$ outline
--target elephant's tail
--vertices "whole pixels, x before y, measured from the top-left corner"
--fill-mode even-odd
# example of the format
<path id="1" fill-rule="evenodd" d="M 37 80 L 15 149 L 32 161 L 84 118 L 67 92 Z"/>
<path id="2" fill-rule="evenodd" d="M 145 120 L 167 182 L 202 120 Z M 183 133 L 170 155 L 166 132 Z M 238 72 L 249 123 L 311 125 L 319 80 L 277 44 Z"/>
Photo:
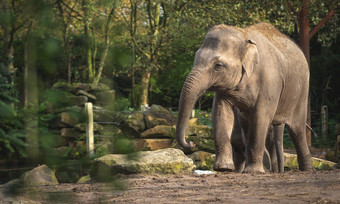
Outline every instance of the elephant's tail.
<path id="1" fill-rule="evenodd" d="M 311 131 L 312 131 L 315 138 L 318 138 L 319 137 L 317 133 L 312 129 L 313 128 L 309 126 L 307 122 L 306 124 L 306 127 Z"/>

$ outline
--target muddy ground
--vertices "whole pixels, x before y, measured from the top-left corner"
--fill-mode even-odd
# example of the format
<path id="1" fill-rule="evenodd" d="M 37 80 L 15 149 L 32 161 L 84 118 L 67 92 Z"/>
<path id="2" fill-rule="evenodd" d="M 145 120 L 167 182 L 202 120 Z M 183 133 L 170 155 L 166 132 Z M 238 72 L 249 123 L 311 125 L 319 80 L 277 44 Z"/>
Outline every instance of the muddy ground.
<path id="1" fill-rule="evenodd" d="M 238 203 L 340 203 L 340 169 L 328 171 L 302 172 L 288 172 L 281 174 L 266 173 L 257 175 L 233 173 L 218 173 L 214 175 L 138 175 L 120 176 L 120 182 L 116 181 L 115 185 L 93 182 L 85 184 L 62 184 L 55 186 L 46 186 L 40 187 L 15 189 L 17 190 L 15 198 L 11 198 L 8 193 L 1 198 L 4 203 L 15 200 L 24 203 L 125 203 Z M 117 183 L 125 187 L 125 190 L 117 189 Z"/>
<path id="2" fill-rule="evenodd" d="M 10 203 L 14 201 L 21 201 L 21 203 L 340 203 L 340 169 L 308 172 L 291 171 L 280 174 L 269 173 L 261 174 L 243 174 L 226 172 L 213 175 L 145 175 L 141 174 L 129 175 L 119 175 L 113 184 L 98 182 L 93 180 L 83 184 L 69 184 L 65 183 L 54 186 L 48 186 L 25 188 L 21 187 L 9 189 L 4 186 L 0 187 L 0 203 Z M 315 157 L 322 157 L 322 151 L 312 151 Z"/>

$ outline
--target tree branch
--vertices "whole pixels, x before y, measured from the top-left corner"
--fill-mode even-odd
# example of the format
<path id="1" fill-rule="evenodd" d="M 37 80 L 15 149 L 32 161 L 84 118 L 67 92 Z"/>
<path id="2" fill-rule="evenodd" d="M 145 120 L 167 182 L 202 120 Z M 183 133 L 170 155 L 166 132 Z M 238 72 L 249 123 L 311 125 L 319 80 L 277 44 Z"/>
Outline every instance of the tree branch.
<path id="1" fill-rule="evenodd" d="M 335 13 L 335 11 L 333 10 L 331 10 L 312 30 L 309 34 L 309 41 L 321 28 Z"/>

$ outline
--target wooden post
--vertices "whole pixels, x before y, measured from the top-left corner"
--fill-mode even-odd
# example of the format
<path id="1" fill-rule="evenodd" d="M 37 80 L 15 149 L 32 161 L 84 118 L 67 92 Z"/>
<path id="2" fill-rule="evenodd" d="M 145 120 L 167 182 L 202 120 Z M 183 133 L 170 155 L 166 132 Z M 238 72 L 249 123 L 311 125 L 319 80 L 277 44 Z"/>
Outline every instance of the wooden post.
<path id="1" fill-rule="evenodd" d="M 193 109 L 191 113 L 191 118 L 195 118 L 195 109 Z"/>
<path id="2" fill-rule="evenodd" d="M 91 102 L 87 102 L 89 103 L 85 103 L 85 112 L 87 117 L 86 130 L 86 141 L 88 154 L 90 158 L 93 158 L 94 156 L 94 142 L 93 125 L 93 107 Z"/>
<path id="3" fill-rule="evenodd" d="M 327 106 L 322 106 L 321 109 L 321 127 L 322 135 L 322 139 L 327 139 L 328 131 L 328 110 Z"/>

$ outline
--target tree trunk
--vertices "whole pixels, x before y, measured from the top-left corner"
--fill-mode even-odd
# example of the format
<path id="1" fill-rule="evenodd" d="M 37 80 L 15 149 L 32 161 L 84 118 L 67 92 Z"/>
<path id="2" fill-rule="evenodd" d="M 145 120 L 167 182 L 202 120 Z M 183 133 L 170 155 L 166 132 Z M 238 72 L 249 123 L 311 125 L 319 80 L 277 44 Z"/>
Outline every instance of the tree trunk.
<path id="1" fill-rule="evenodd" d="M 13 44 L 15 31 L 15 27 L 14 23 L 10 20 L 14 14 L 13 13 L 13 8 L 12 10 L 9 6 L 10 2 L 4 1 L 3 4 L 4 12 L 4 16 L 6 16 L 8 20 L 3 24 L 2 24 L 4 32 L 4 45 L 6 57 L 6 63 L 7 71 L 11 74 L 11 78 L 8 80 L 12 80 L 9 83 L 13 85 L 14 83 L 14 77 L 15 73 L 14 64 L 14 48 Z"/>
<path id="2" fill-rule="evenodd" d="M 308 8 L 309 0 L 301 0 L 302 6 L 302 7 L 297 17 L 299 26 L 299 43 L 309 65 L 310 65 L 310 54 L 309 41 L 320 29 L 335 13 L 335 11 L 334 10 L 330 10 L 328 14 L 318 23 L 318 25 L 313 28 L 311 32 L 309 32 L 309 19 Z M 307 123 L 311 128 L 311 111 L 310 100 L 310 96 L 309 94 L 308 101 L 308 108 Z M 307 141 L 309 146 L 311 146 L 311 132 L 308 128 L 307 131 Z M 295 15 L 295 12 L 293 8 L 289 2 L 288 5 L 294 13 Z"/>
<path id="3" fill-rule="evenodd" d="M 151 76 L 150 72 L 144 72 L 142 76 L 141 86 L 140 93 L 140 103 L 141 107 L 143 105 L 147 107 L 148 105 L 148 93 L 150 78 L 150 74 Z"/>
<path id="4" fill-rule="evenodd" d="M 38 100 L 37 76 L 36 63 L 35 65 L 36 57 L 35 43 L 30 35 L 30 31 L 32 26 L 32 22 L 31 21 L 28 31 L 27 36 L 24 42 L 24 93 L 25 97 L 24 104 L 25 109 L 24 126 L 26 137 L 26 151 L 30 162 L 34 163 L 38 162 L 39 154 L 38 122 L 37 116 Z"/>
<path id="5" fill-rule="evenodd" d="M 83 20 L 84 22 L 84 31 L 86 47 L 86 57 L 88 73 L 88 78 L 89 82 L 93 82 L 94 76 L 92 64 L 92 54 L 91 45 L 91 41 L 89 33 L 89 28 L 88 9 L 88 5 L 87 0 L 83 0 L 82 3 L 82 7 L 84 14 Z"/>
<path id="6" fill-rule="evenodd" d="M 114 13 L 116 6 L 117 5 L 114 5 L 109 14 L 107 18 L 105 28 L 105 32 L 104 49 L 100 59 L 99 68 L 98 66 L 98 71 L 94 80 L 94 82 L 96 85 L 99 81 L 104 67 L 107 56 L 109 49 L 110 45 L 109 32 L 109 28 L 110 22 Z"/>

